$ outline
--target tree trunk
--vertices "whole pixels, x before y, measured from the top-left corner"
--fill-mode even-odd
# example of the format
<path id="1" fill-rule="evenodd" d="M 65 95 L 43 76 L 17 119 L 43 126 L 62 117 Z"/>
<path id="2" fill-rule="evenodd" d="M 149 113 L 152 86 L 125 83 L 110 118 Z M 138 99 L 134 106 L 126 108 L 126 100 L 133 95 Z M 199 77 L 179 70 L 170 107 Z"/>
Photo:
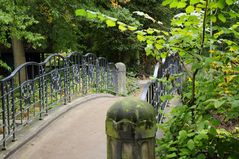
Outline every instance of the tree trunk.
<path id="1" fill-rule="evenodd" d="M 12 47 L 13 51 L 14 65 L 15 69 L 20 65 L 26 62 L 25 53 L 22 41 L 14 37 L 12 39 Z M 21 83 L 26 80 L 26 71 L 24 67 L 19 73 L 20 73 L 20 81 Z"/>

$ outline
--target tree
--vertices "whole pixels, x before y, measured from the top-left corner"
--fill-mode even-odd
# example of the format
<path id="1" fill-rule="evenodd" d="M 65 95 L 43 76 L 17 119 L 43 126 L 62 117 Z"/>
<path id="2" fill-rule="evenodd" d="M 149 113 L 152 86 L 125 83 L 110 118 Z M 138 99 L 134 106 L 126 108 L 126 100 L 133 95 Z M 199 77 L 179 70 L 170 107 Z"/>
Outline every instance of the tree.
<path id="1" fill-rule="evenodd" d="M 160 158 L 237 158 L 239 150 L 238 148 L 239 142 L 238 119 L 239 115 L 238 106 L 239 97 L 237 89 L 239 82 L 238 70 L 239 60 L 238 56 L 239 50 L 238 44 L 239 22 L 238 5 L 236 0 L 219 1 L 199 0 L 178 1 L 170 0 L 165 0 L 162 5 L 168 5 L 172 8 L 176 8 L 181 11 L 173 17 L 170 30 L 167 32 L 157 28 L 148 28 L 142 29 L 136 26 L 131 26 L 121 22 L 111 17 L 108 17 L 99 13 L 82 10 L 75 11 L 77 15 L 87 17 L 91 16 L 94 20 L 106 23 L 110 27 L 117 27 L 122 31 L 129 31 L 136 35 L 137 39 L 142 42 L 146 43 L 146 54 L 155 56 L 157 59 L 164 58 L 170 54 L 179 54 L 182 65 L 188 64 L 192 67 L 189 71 L 185 66 L 185 75 L 184 88 L 182 96 L 183 101 L 183 105 L 176 107 L 172 113 L 173 118 L 160 127 L 165 130 L 165 134 L 163 138 L 158 140 L 158 145 L 156 149 Z M 138 11 L 138 15 L 156 22 L 148 15 Z M 176 78 L 172 77 L 167 80 L 173 80 Z"/>
<path id="2" fill-rule="evenodd" d="M 29 32 L 29 27 L 37 23 L 33 17 L 29 16 L 28 12 L 29 8 L 28 6 L 24 5 L 23 1 L 19 0 L 11 1 L 0 0 L 0 9 L 1 7 L 0 14 L 1 12 L 0 21 L 1 27 L 0 34 L 1 40 L 0 38 L 0 43 L 7 47 L 13 46 L 13 50 L 14 62 L 15 67 L 25 62 L 25 53 L 23 44 L 23 40 L 27 40 L 26 41 L 34 44 L 34 46 L 35 46 L 39 45 L 38 41 L 43 39 L 43 38 L 40 34 L 34 33 L 30 31 Z M 11 42 L 8 41 L 11 39 Z"/>

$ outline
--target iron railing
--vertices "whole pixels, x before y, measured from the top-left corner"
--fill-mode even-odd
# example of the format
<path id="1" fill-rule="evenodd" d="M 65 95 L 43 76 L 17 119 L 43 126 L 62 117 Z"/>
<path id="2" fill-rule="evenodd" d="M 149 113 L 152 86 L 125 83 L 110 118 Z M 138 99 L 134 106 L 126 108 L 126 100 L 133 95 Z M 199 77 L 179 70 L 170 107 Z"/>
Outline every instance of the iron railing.
<path id="1" fill-rule="evenodd" d="M 41 119 L 51 110 L 60 105 L 69 103 L 74 98 L 88 94 L 106 92 L 116 93 L 117 74 L 117 70 L 114 64 L 108 63 L 107 59 L 101 57 L 97 58 L 94 54 L 90 53 L 83 55 L 77 52 L 74 52 L 65 57 L 59 54 L 53 54 L 46 58 L 44 62 L 39 63 L 35 62 L 28 62 L 23 64 L 18 67 L 7 77 L 1 80 L 0 83 L 1 92 L 0 97 L 1 102 L 0 105 L 0 144 L 4 150 L 6 147 L 6 142 L 10 139 L 15 142 L 16 136 L 16 132 L 21 129 L 27 124 L 36 119 Z"/>
<path id="2" fill-rule="evenodd" d="M 182 80 L 180 76 L 177 75 L 182 72 L 179 57 L 178 55 L 172 55 L 170 56 L 169 56 L 164 60 L 159 61 L 155 66 L 154 72 L 153 79 L 148 82 L 145 86 L 143 90 L 143 92 L 141 96 L 141 100 L 147 101 L 148 103 L 152 104 L 155 109 L 157 113 L 156 117 L 158 122 L 161 123 L 163 118 L 163 113 L 162 113 L 166 106 L 168 105 L 169 101 L 165 96 L 174 94 L 176 92 L 180 94 L 182 89 L 182 84 L 181 80 Z M 169 78 L 173 78 L 173 80 L 171 79 Z"/>

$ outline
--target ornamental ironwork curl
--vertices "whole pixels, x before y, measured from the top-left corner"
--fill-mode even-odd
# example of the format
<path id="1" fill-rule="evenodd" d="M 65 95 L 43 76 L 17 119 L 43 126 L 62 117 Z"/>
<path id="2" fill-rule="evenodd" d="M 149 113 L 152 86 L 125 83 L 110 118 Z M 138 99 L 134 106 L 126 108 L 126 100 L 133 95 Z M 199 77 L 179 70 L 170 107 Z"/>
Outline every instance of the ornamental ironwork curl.
<path id="1" fill-rule="evenodd" d="M 74 82 L 78 84 L 79 84 L 81 80 L 80 79 L 80 69 L 78 65 L 74 65 L 72 68 Z"/>
<path id="2" fill-rule="evenodd" d="M 61 82 L 60 84 L 61 77 L 59 73 L 58 69 L 54 69 L 56 70 L 52 71 L 51 76 L 51 86 L 53 90 L 57 91 L 61 90 Z"/>
<path id="3" fill-rule="evenodd" d="M 26 100 L 27 100 L 31 99 L 29 98 L 32 97 L 34 89 L 33 86 L 34 86 L 34 82 L 32 81 L 27 81 L 23 83 L 22 84 L 21 89 L 21 93 L 22 97 Z"/>
<path id="4" fill-rule="evenodd" d="M 89 64 L 88 67 L 88 74 L 90 79 L 93 80 L 94 74 L 94 65 L 93 64 Z"/>
<path id="5" fill-rule="evenodd" d="M 4 130 L 2 135 L 0 135 L 0 145 L 4 149 L 8 140 L 11 139 L 15 140 L 18 131 L 23 127 L 16 124 L 16 120 L 26 123 L 30 123 L 34 119 L 38 118 L 42 119 L 45 113 L 47 114 L 49 109 L 50 109 L 61 104 L 67 104 L 70 100 L 70 96 L 80 96 L 88 93 L 92 93 L 107 89 L 108 92 L 113 93 L 116 91 L 116 72 L 115 67 L 110 67 L 106 59 L 102 57 L 97 58 L 94 54 L 90 53 L 83 55 L 78 52 L 74 52 L 65 57 L 57 53 L 49 55 L 42 63 L 32 62 L 28 62 L 19 66 L 7 77 L 1 80 L 0 81 L 0 99 L 2 114 L 0 118 L 3 124 L 0 125 L 0 129 Z M 21 72 L 27 73 L 25 75 Z"/>

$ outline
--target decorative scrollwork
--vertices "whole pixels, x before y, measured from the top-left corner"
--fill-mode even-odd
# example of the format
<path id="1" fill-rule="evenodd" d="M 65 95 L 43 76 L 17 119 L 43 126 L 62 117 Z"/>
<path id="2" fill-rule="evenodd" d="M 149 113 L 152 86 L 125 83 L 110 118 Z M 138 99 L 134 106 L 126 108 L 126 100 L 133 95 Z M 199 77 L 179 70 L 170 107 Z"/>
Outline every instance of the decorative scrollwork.
<path id="1" fill-rule="evenodd" d="M 27 81 L 23 83 L 22 82 L 21 89 L 21 94 L 23 98 L 23 99 L 27 100 L 31 99 L 30 98 L 33 94 L 33 82 L 31 81 Z"/>
<path id="2" fill-rule="evenodd" d="M 72 68 L 73 76 L 73 78 L 76 84 L 77 82 L 79 85 L 80 81 L 80 70 L 78 66 L 76 65 L 75 64 Z"/>
<path id="3" fill-rule="evenodd" d="M 91 80 L 93 80 L 94 70 L 94 65 L 90 64 L 88 66 L 88 73 Z"/>
<path id="4" fill-rule="evenodd" d="M 52 78 L 51 82 L 51 86 L 53 90 L 57 91 L 61 90 L 61 86 L 60 81 L 61 77 L 59 73 L 58 69 L 55 69 L 51 74 L 51 80 Z"/>

